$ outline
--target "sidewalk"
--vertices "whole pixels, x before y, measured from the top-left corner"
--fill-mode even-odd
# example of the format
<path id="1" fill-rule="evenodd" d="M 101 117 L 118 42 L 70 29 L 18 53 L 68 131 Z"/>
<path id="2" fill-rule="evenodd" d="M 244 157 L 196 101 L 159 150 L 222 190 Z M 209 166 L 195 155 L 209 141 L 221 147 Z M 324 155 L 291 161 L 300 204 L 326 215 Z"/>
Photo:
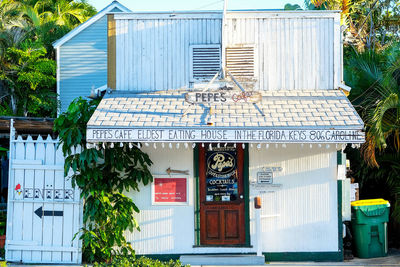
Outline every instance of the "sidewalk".
<path id="1" fill-rule="evenodd" d="M 289 267 L 294 266 L 292 267 L 305 266 L 325 266 L 338 267 L 347 266 L 370 267 L 374 266 L 379 267 L 386 267 L 384 266 L 392 267 L 396 266 L 400 267 L 400 250 L 390 250 L 388 256 L 379 258 L 365 259 L 354 258 L 353 260 L 341 262 L 268 262 L 262 267 L 273 267 L 271 266 L 280 267 Z M 65 267 L 78 266 L 76 265 L 34 265 L 12 264 L 8 264 L 8 266 L 19 267 L 28 267 L 26 266 L 35 267 L 55 267 L 53 266 L 61 267 Z M 206 265 L 211 267 L 213 265 Z M 241 267 L 244 265 L 238 266 L 236 267 Z M 233 267 L 237 266 L 232 266 Z"/>

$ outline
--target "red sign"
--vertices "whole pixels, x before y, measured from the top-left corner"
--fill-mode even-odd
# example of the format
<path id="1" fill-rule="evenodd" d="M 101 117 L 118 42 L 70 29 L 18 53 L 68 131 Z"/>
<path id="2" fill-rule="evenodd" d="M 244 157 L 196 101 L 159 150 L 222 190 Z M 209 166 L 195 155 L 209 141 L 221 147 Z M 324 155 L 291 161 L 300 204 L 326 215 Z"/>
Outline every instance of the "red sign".
<path id="1" fill-rule="evenodd" d="M 187 179 L 183 178 L 154 178 L 154 202 L 187 202 Z"/>

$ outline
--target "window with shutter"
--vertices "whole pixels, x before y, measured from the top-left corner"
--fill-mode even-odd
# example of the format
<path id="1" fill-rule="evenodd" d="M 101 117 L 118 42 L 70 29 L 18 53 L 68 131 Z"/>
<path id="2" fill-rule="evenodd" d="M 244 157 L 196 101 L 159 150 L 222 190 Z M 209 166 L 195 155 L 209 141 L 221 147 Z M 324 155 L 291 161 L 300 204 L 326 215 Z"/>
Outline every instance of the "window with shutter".
<path id="1" fill-rule="evenodd" d="M 190 46 L 191 57 L 191 61 L 190 68 L 191 66 L 190 77 L 190 82 L 200 81 L 211 80 L 214 76 L 221 68 L 221 48 L 219 44 L 217 45 L 194 45 Z"/>
<path id="2" fill-rule="evenodd" d="M 249 79 L 255 77 L 255 50 L 254 46 L 249 45 L 245 46 L 226 47 L 226 66 L 232 75 L 237 79 Z"/>

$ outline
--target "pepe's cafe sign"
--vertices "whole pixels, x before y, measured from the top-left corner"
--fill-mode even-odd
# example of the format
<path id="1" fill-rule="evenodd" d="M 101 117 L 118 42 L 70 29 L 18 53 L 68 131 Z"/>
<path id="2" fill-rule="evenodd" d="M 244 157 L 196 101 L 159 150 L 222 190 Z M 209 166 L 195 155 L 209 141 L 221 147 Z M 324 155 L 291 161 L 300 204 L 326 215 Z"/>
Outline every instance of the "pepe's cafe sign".
<path id="1" fill-rule="evenodd" d="M 239 129 L 166 129 L 159 128 L 155 129 L 145 128 L 134 128 L 130 129 L 118 128 L 87 128 L 87 141 L 90 142 L 235 142 L 286 143 L 364 143 L 364 133 L 358 130 L 265 130 Z"/>

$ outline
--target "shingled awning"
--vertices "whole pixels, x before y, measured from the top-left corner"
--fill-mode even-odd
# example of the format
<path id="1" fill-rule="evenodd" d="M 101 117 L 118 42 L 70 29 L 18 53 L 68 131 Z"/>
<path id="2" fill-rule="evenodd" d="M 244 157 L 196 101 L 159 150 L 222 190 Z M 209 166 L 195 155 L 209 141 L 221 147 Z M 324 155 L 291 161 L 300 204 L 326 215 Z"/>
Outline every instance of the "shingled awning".
<path id="1" fill-rule="evenodd" d="M 105 95 L 87 125 L 87 141 L 92 143 L 103 142 L 239 142 L 262 143 L 364 143 L 363 122 L 345 95 L 339 90 L 287 91 L 261 91 L 262 99 L 256 105 L 244 102 L 231 104 L 191 104 L 184 100 L 186 91 L 173 90 L 148 93 L 138 93 L 123 91 L 113 91 Z"/>

